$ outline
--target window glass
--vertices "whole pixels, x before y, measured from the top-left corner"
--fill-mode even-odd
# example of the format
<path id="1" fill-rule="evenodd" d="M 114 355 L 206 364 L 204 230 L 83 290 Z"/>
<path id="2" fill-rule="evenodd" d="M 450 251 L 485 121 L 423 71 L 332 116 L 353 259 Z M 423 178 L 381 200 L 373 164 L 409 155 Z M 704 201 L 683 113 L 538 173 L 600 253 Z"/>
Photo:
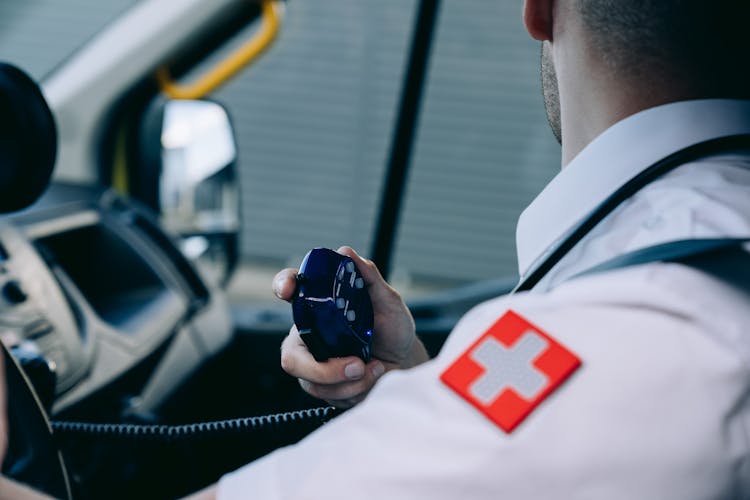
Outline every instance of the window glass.
<path id="1" fill-rule="evenodd" d="M 241 245 L 244 265 L 232 281 L 231 291 L 236 302 L 274 300 L 269 291 L 271 278 L 280 266 L 297 266 L 310 247 L 351 245 L 366 254 L 370 248 L 392 129 L 413 22 L 415 1 L 401 0 L 317 0 L 313 2 L 289 2 L 279 38 L 262 58 L 212 96 L 226 105 L 232 115 L 238 137 L 243 226 Z"/>
<path id="2" fill-rule="evenodd" d="M 289 4 L 281 38 L 265 58 L 216 95 L 234 112 L 240 144 L 244 226 L 242 244 L 246 271 L 235 278 L 233 289 L 241 297 L 259 283 L 262 296 L 268 297 L 268 282 L 281 265 L 297 265 L 309 247 L 349 244 L 366 254 L 371 247 L 375 219 L 416 8 L 416 1 L 321 0 Z M 516 268 L 514 227 L 520 212 L 559 168 L 559 148 L 548 129 L 544 115 L 538 73 L 539 44 L 531 41 L 522 28 L 518 3 L 489 0 L 443 0 L 402 219 L 397 240 L 392 280 L 406 296 L 486 278 L 515 276 Z"/>
<path id="3" fill-rule="evenodd" d="M 137 0 L 1 0 L 0 5 L 0 60 L 12 63 L 22 68 L 39 81 L 78 48 L 120 14 L 137 3 Z"/>
<path id="4" fill-rule="evenodd" d="M 366 255 L 371 248 L 376 216 L 416 10 L 416 0 L 317 0 L 313 2 L 288 2 L 279 39 L 261 59 L 210 97 L 224 103 L 232 115 L 238 141 L 242 203 L 241 268 L 230 289 L 236 302 L 271 300 L 268 281 L 281 266 L 297 265 L 309 247 L 351 245 Z M 407 294 L 515 273 L 514 227 L 519 213 L 558 168 L 559 149 L 546 127 L 538 82 L 538 44 L 531 42 L 521 28 L 519 3 L 493 0 L 443 0 L 394 260 L 394 281 Z M 0 4 L 0 58 L 20 65 L 39 80 L 137 0 L 3 0 Z"/>
<path id="5" fill-rule="evenodd" d="M 442 5 L 418 134 L 393 266 L 393 279 L 412 288 L 432 289 L 484 279 L 516 276 L 515 227 L 519 214 L 559 168 L 560 149 L 547 125 L 539 82 L 539 44 L 528 37 L 520 21 L 520 3 L 491 0 L 444 0 Z"/>

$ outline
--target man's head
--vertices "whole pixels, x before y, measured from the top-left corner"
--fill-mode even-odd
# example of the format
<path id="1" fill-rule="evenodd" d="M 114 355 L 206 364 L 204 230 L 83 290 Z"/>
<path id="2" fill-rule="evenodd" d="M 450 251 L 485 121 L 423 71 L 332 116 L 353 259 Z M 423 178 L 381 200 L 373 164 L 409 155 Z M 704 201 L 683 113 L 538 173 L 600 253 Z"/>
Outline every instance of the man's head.
<path id="1" fill-rule="evenodd" d="M 747 80 L 744 57 L 747 52 L 748 42 L 745 34 L 750 23 L 750 3 L 746 0 L 574 0 L 575 7 L 581 18 L 593 49 L 616 76 L 629 79 L 654 78 L 665 84 L 681 80 L 688 82 L 698 97 L 744 97 L 750 95 L 750 84 Z"/>
<path id="2" fill-rule="evenodd" d="M 595 97 L 586 85 L 593 82 L 602 98 L 608 94 L 625 115 L 653 105 L 685 99 L 720 97 L 750 98 L 750 66 L 743 60 L 750 42 L 743 39 L 750 22 L 750 0 L 526 0 L 524 15 L 527 28 L 533 37 L 544 42 L 542 58 L 542 75 L 546 105 L 553 130 L 559 136 L 561 110 L 565 123 L 567 94 L 574 94 L 584 87 L 591 97 Z M 584 99 L 579 96 L 579 102 L 572 108 L 577 114 L 588 110 L 581 110 Z M 639 102 L 622 103 L 623 98 Z"/>

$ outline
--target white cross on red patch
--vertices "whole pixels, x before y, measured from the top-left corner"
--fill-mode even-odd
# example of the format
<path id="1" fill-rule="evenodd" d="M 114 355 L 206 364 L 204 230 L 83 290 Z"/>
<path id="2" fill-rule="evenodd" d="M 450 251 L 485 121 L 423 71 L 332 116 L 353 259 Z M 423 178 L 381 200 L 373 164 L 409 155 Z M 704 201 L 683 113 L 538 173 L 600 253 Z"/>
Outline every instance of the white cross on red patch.
<path id="1" fill-rule="evenodd" d="M 558 342 L 514 312 L 509 311 L 502 317 L 441 375 L 441 380 L 478 409 L 507 433 L 512 432 L 536 407 L 562 384 L 581 364 L 580 359 Z"/>

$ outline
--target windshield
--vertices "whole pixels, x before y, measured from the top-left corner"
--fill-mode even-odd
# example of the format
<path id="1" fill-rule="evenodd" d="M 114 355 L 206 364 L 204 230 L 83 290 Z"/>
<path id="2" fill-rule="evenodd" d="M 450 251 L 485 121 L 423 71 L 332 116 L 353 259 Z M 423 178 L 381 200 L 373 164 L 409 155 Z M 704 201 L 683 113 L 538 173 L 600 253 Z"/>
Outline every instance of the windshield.
<path id="1" fill-rule="evenodd" d="M 115 18 L 138 2 L 138 0 L 3 0 L 0 4 L 0 59 L 17 65 L 40 81 L 71 54 Z"/>
<path id="2" fill-rule="evenodd" d="M 370 254 L 403 78 L 416 11 L 415 0 L 317 0 L 313 2 L 289 2 L 278 40 L 258 62 L 209 97 L 225 104 L 234 122 L 239 151 L 238 174 L 241 191 L 241 266 L 229 289 L 237 302 L 272 300 L 267 283 L 279 267 L 296 266 L 311 247 L 351 245 L 365 255 Z M 391 280 L 407 297 L 490 278 L 516 277 L 515 226 L 519 214 L 559 168 L 559 148 L 546 125 L 538 79 L 538 44 L 530 40 L 519 23 L 520 3 L 491 0 L 444 0 L 441 5 L 395 249 Z M 137 0 L 5 0 L 0 3 L 0 57 L 26 69 L 39 80 L 118 15 L 136 4 Z"/>
<path id="3" fill-rule="evenodd" d="M 280 266 L 296 266 L 312 246 L 351 245 L 366 255 L 370 252 L 409 45 L 417 1 L 322 0 L 288 3 L 288 16 L 276 46 L 254 67 L 214 95 L 233 112 L 239 138 L 244 225 L 242 245 L 246 270 L 268 269 L 267 281 Z M 489 278 L 513 278 L 518 274 L 515 253 L 515 227 L 519 213 L 559 169 L 559 148 L 547 126 L 539 82 L 539 45 L 528 38 L 519 22 L 520 6 L 517 2 L 447 0 L 442 1 L 392 266 L 391 282 L 408 297 Z M 235 289 L 244 292 L 256 275 L 240 273 L 234 280 Z M 267 284 L 259 292 L 268 296 Z"/>

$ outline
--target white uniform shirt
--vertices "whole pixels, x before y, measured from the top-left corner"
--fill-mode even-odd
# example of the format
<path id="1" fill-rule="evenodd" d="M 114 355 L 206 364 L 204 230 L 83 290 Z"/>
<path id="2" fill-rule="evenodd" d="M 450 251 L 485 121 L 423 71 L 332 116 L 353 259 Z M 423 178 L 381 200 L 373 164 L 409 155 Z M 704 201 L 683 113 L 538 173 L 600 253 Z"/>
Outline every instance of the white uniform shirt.
<path id="1" fill-rule="evenodd" d="M 364 402 L 294 446 L 281 449 L 221 479 L 218 498 L 299 499 L 497 499 L 689 499 L 750 497 L 750 309 L 747 295 L 699 271 L 675 264 L 651 264 L 564 281 L 579 271 L 633 249 L 672 240 L 701 237 L 750 235 L 750 153 L 717 155 L 682 167 L 647 187 L 596 228 L 550 275 L 537 291 L 492 300 L 475 308 L 460 321 L 437 358 L 414 369 L 386 374 Z M 562 171 L 523 214 L 518 229 L 519 260 L 522 273 L 582 217 L 630 177 L 660 159 L 691 144 L 715 137 L 750 131 L 750 102 L 696 101 L 657 107 L 626 119 L 602 134 Z M 508 434 L 440 379 L 460 359 L 510 309 L 574 353 L 582 365 Z"/>

